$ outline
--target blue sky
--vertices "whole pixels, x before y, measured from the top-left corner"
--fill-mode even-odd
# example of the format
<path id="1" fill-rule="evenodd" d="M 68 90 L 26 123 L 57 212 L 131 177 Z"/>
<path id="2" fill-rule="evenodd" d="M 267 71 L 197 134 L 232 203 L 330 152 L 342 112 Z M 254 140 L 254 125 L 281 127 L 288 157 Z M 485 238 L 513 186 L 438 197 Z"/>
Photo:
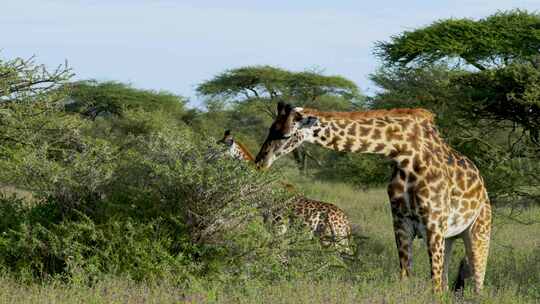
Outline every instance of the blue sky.
<path id="1" fill-rule="evenodd" d="M 355 81 L 365 94 L 372 94 L 376 88 L 367 78 L 380 65 L 372 54 L 374 42 L 387 39 L 392 35 L 426 25 L 440 18 L 481 18 L 500 10 L 520 8 L 532 11 L 540 9 L 540 0 L 509 1 L 495 0 L 450 1 L 333 1 L 304 0 L 300 1 L 194 0 L 189 1 L 111 0 L 77 1 L 71 0 L 3 0 L 0 12 L 0 32 L 3 43 L 0 47 L 0 58 L 37 56 L 37 62 L 53 67 L 67 60 L 79 79 L 115 80 L 129 83 L 140 88 L 170 91 L 190 98 L 192 106 L 200 105 L 200 99 L 195 93 L 196 85 L 227 69 L 246 65 L 269 64 L 292 70 L 318 69 L 329 75 L 338 74 Z"/>

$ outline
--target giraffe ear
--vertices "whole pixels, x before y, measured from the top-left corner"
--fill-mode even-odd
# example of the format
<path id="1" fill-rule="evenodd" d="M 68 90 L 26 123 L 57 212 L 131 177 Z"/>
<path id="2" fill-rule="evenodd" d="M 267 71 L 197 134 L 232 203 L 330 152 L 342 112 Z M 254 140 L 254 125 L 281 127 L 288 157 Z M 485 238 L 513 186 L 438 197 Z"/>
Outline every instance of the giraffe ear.
<path id="1" fill-rule="evenodd" d="M 277 114 L 280 115 L 285 107 L 285 103 L 283 101 L 279 101 L 277 104 Z"/>
<path id="2" fill-rule="evenodd" d="M 218 143 L 220 143 L 224 144 L 231 147 L 234 142 L 232 135 L 230 130 L 225 130 L 223 139 L 219 140 Z"/>
<path id="3" fill-rule="evenodd" d="M 303 118 L 300 122 L 300 127 L 303 128 L 308 128 L 313 126 L 318 123 L 319 119 L 317 117 L 311 116 L 310 116 Z"/>

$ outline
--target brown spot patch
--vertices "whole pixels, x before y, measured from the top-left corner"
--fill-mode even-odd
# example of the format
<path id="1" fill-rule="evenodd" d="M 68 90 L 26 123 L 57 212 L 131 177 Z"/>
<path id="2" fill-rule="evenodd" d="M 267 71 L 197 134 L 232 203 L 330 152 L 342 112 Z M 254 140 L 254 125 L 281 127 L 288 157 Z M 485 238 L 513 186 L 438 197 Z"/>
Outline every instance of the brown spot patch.
<path id="1" fill-rule="evenodd" d="M 401 167 L 403 168 L 407 167 L 410 162 L 411 161 L 407 158 L 406 158 L 402 160 L 400 164 Z"/>
<path id="2" fill-rule="evenodd" d="M 327 143 L 327 146 L 335 150 L 338 150 L 339 146 L 339 142 L 341 139 L 342 138 L 337 135 L 333 137 L 331 141 Z"/>
<path id="3" fill-rule="evenodd" d="M 404 185 L 401 183 L 394 183 L 392 186 L 396 192 L 403 193 L 405 189 L 404 190 Z"/>
<path id="4" fill-rule="evenodd" d="M 373 128 L 360 126 L 359 129 L 359 134 L 361 137 L 365 137 L 368 136 L 372 129 Z"/>
<path id="5" fill-rule="evenodd" d="M 355 123 L 352 123 L 348 129 L 347 130 L 347 134 L 353 137 L 355 137 L 357 132 L 357 126 L 359 126 Z"/>
<path id="6" fill-rule="evenodd" d="M 400 119 L 396 121 L 396 122 L 402 126 L 403 130 L 406 130 L 408 127 L 413 121 L 410 119 L 402 118 L 404 119 Z"/>
<path id="7" fill-rule="evenodd" d="M 432 152 L 428 151 L 424 149 L 423 153 L 422 154 L 422 158 L 426 165 L 430 165 L 432 162 Z"/>
<path id="8" fill-rule="evenodd" d="M 420 128 L 418 124 L 414 124 L 413 130 L 407 135 L 407 139 L 411 144 L 413 148 L 413 149 L 418 150 L 420 147 L 420 140 L 421 132 Z"/>
<path id="9" fill-rule="evenodd" d="M 402 135 L 400 130 L 399 127 L 395 126 L 388 126 L 385 130 L 385 134 L 387 141 L 398 140 L 403 140 L 403 135 Z"/>
<path id="10" fill-rule="evenodd" d="M 433 211 L 430 215 L 430 219 L 434 221 L 436 221 L 439 217 L 441 214 L 441 212 L 439 211 Z"/>
<path id="11" fill-rule="evenodd" d="M 465 190 L 465 182 L 464 177 L 465 173 L 460 169 L 459 168 L 456 172 L 456 179 L 458 187 L 462 190 Z"/>
<path id="12" fill-rule="evenodd" d="M 417 193 L 416 191 L 417 195 L 421 196 L 421 197 L 426 199 L 429 198 L 429 191 L 427 187 L 421 187 L 423 188 L 418 188 Z"/>
<path id="13" fill-rule="evenodd" d="M 463 198 L 467 199 L 474 198 L 478 197 L 481 190 L 482 191 L 483 189 L 482 184 L 478 183 L 473 187 L 474 188 L 467 190 L 463 196 Z"/>
<path id="14" fill-rule="evenodd" d="M 354 121 L 358 122 L 359 124 L 366 125 L 374 125 L 374 120 L 370 118 L 369 119 L 365 118 L 361 118 Z"/>
<path id="15" fill-rule="evenodd" d="M 330 134 L 330 129 L 328 128 L 326 128 L 324 132 L 324 136 L 328 138 L 329 136 L 330 138 L 331 132 Z"/>
<path id="16" fill-rule="evenodd" d="M 384 143 L 380 143 L 376 145 L 373 151 L 376 152 L 380 152 L 384 150 L 386 146 Z"/>
<path id="17" fill-rule="evenodd" d="M 469 188 L 475 183 L 478 181 L 478 176 L 476 172 L 472 171 L 468 171 L 466 174 L 467 178 L 467 187 Z"/>
<path id="18" fill-rule="evenodd" d="M 413 159 L 413 171 L 420 175 L 424 174 L 423 173 L 427 168 L 421 164 L 420 157 L 416 154 Z"/>
<path id="19" fill-rule="evenodd" d="M 381 130 L 377 129 L 375 129 L 374 128 L 373 133 L 371 137 L 373 140 L 377 140 L 382 138 L 382 135 Z"/>
<path id="20" fill-rule="evenodd" d="M 350 137 L 348 138 L 347 139 L 343 148 L 344 151 L 351 152 L 354 150 L 352 149 L 355 141 L 354 141 L 352 137 L 351 139 Z"/>
<path id="21" fill-rule="evenodd" d="M 406 144 L 396 144 L 395 147 L 396 151 L 397 151 L 399 156 L 412 156 L 413 152 L 414 151 L 410 150 L 408 145 Z"/>
<path id="22" fill-rule="evenodd" d="M 368 151 L 368 150 L 371 145 L 371 143 L 366 140 L 362 139 L 358 142 L 360 142 L 360 144 L 358 148 L 355 152 L 364 152 Z"/>
<path id="23" fill-rule="evenodd" d="M 442 173 L 441 171 L 432 169 L 428 171 L 425 177 L 428 184 L 431 184 L 437 181 L 442 178 Z"/>

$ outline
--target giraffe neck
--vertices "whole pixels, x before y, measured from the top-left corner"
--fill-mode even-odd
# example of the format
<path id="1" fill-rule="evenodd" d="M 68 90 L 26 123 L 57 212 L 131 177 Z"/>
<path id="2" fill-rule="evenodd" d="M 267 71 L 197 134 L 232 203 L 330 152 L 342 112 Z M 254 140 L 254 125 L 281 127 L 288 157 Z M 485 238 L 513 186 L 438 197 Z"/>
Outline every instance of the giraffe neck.
<path id="1" fill-rule="evenodd" d="M 319 121 L 318 125 L 313 126 L 308 141 L 337 151 L 380 154 L 398 160 L 412 156 L 415 151 L 420 151 L 423 140 L 426 136 L 438 136 L 434 127 L 431 113 L 424 110 L 406 109 L 398 111 L 394 110 L 387 111 L 383 110 L 363 112 L 353 112 L 353 115 L 342 112 L 322 112 L 306 109 L 303 114 L 317 117 Z"/>
<path id="2" fill-rule="evenodd" d="M 236 159 L 243 160 L 247 161 L 250 164 L 255 164 L 255 159 L 251 152 L 249 151 L 245 145 L 238 141 L 234 140 L 231 149 L 231 153 Z M 295 187 L 291 184 L 283 181 L 279 181 L 279 182 L 288 192 L 292 193 L 296 193 L 297 191 Z"/>
<path id="3" fill-rule="evenodd" d="M 251 152 L 241 143 L 235 140 L 231 148 L 231 154 L 236 158 L 240 159 L 245 160 L 251 163 L 254 163 L 255 159 Z"/>

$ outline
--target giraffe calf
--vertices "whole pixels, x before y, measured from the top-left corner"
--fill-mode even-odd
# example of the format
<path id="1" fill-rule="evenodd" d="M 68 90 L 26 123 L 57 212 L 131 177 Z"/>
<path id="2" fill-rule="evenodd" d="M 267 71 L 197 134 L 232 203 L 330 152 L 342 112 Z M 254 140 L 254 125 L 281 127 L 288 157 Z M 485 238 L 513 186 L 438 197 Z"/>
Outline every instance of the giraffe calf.
<path id="1" fill-rule="evenodd" d="M 301 220 L 303 224 L 307 226 L 312 234 L 320 239 L 321 243 L 324 247 L 333 246 L 341 253 L 352 254 L 350 241 L 351 237 L 351 224 L 345 212 L 338 207 L 332 204 L 311 199 L 301 196 L 297 196 L 291 203 L 285 206 L 285 210 L 271 211 L 265 212 L 264 217 L 265 223 L 270 224 L 281 234 L 285 234 L 291 223 L 287 223 L 287 215 L 288 213 Z M 229 130 L 226 130 L 223 138 L 218 142 L 228 147 L 227 154 L 236 159 L 252 162 L 254 162 L 254 157 L 244 145 L 234 139 Z M 283 186 L 289 191 L 294 192 L 294 186 L 287 183 L 282 182 Z"/>
<path id="2" fill-rule="evenodd" d="M 300 220 L 303 225 L 307 226 L 312 235 L 318 237 L 323 247 L 328 247 L 333 246 L 341 253 L 352 255 L 353 253 L 350 242 L 352 234 L 350 221 L 344 211 L 332 204 L 311 199 L 302 196 L 298 196 L 283 210 L 267 212 L 264 216 L 265 222 L 271 224 L 279 234 L 285 234 L 295 219 Z M 288 213 L 293 217 L 288 219 L 286 215 Z"/>

